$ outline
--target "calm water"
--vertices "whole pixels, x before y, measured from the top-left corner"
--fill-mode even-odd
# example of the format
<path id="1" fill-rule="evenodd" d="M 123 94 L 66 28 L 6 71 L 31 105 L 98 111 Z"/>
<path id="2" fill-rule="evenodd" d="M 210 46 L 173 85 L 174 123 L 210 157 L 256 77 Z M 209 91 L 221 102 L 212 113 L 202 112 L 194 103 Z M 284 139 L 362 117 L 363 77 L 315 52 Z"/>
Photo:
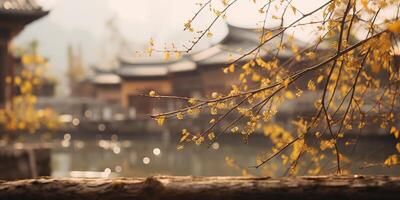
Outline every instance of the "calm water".
<path id="1" fill-rule="evenodd" d="M 269 175 L 266 170 L 258 170 L 248 167 L 255 164 L 256 156 L 270 148 L 270 142 L 263 136 L 255 136 L 248 144 L 244 144 L 239 137 L 221 138 L 220 143 L 216 144 L 211 147 L 190 145 L 181 150 L 176 149 L 176 140 L 167 135 L 145 139 L 119 139 L 116 134 L 102 139 L 82 140 L 74 139 L 73 135 L 66 134 L 63 139 L 54 141 L 56 147 L 52 152 L 52 175 L 56 177 L 117 177 L 121 176 L 125 177 L 159 175 L 190 175 L 201 176 L 224 175 L 242 175 L 242 169 L 247 169 L 252 175 Z M 368 137 L 360 139 L 354 152 L 352 152 L 352 148 L 340 148 L 353 160 L 353 164 L 349 166 L 353 173 L 364 174 L 375 174 L 400 175 L 400 167 L 387 168 L 378 166 L 361 168 L 367 164 L 382 162 L 387 156 L 395 152 L 394 143 L 391 138 L 379 137 Z M 282 166 L 276 158 L 270 162 L 276 169 L 272 175 L 279 176 L 285 173 L 286 167 Z M 234 159 L 238 167 L 229 167 L 224 159 L 228 156 Z M 329 171 L 334 171 L 335 165 L 329 165 L 323 166 Z"/>

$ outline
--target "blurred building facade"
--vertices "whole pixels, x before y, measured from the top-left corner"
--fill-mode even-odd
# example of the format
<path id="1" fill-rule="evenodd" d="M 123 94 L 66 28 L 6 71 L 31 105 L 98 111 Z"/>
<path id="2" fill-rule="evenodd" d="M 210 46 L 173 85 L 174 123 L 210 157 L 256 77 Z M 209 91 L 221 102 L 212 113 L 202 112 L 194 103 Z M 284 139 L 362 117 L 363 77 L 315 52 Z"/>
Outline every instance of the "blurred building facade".
<path id="1" fill-rule="evenodd" d="M 71 87 L 72 94 L 76 96 L 91 98 L 101 101 L 112 107 L 121 107 L 125 112 L 126 118 L 140 118 L 146 116 L 150 113 L 166 111 L 182 106 L 185 102 L 172 100 L 173 101 L 146 98 L 140 95 L 147 94 L 153 90 L 162 95 L 169 95 L 190 97 L 205 98 L 215 91 L 220 92 L 229 92 L 233 84 L 238 84 L 239 69 L 229 75 L 224 74 L 222 69 L 231 58 L 236 58 L 242 56 L 241 52 L 248 52 L 258 45 L 261 32 L 259 30 L 242 28 L 229 25 L 229 33 L 220 43 L 204 50 L 189 54 L 177 59 L 166 60 L 150 57 L 130 58 L 120 57 L 118 67 L 106 70 L 93 67 L 92 74 L 79 82 L 79 87 Z M 283 62 L 293 56 L 289 46 L 286 51 L 280 53 L 278 59 Z M 280 37 L 270 41 L 266 49 L 276 49 L 280 41 Z M 273 54 L 262 48 L 260 55 L 266 59 L 273 57 Z M 250 55 L 241 60 L 242 63 L 254 58 L 254 55 Z M 300 41 L 295 41 L 298 45 L 302 45 Z M 285 35 L 282 37 L 289 37 Z"/>

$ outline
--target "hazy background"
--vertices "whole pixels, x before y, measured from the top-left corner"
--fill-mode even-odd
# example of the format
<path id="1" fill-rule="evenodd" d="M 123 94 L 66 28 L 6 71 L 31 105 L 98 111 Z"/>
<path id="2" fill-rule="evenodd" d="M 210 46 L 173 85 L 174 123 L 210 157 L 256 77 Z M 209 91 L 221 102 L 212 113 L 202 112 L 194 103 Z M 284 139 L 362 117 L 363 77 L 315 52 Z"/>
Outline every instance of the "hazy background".
<path id="1" fill-rule="evenodd" d="M 35 39 L 39 41 L 39 53 L 50 59 L 51 71 L 60 81 L 58 95 L 67 95 L 65 72 L 67 65 L 67 46 L 72 45 L 76 47 L 81 47 L 85 66 L 95 65 L 108 67 L 116 56 L 116 41 L 106 24 L 110 19 L 114 19 L 114 24 L 118 29 L 121 37 L 128 42 L 131 50 L 141 50 L 152 36 L 160 46 L 166 42 L 175 42 L 180 46 L 192 38 L 191 34 L 182 31 L 184 22 L 192 16 L 199 7 L 195 2 L 207 2 L 192 0 L 146 0 L 38 0 L 45 10 L 51 10 L 50 14 L 26 27 L 24 31 L 15 39 L 14 44 L 18 46 L 23 46 Z M 229 23 L 239 26 L 256 27 L 258 22 L 264 17 L 257 12 L 263 0 L 255 4 L 249 0 L 242 0 L 229 11 L 227 19 Z M 199 47 L 206 47 L 222 39 L 227 34 L 227 28 L 224 20 L 219 20 L 213 31 L 214 36 L 210 39 L 206 38 Z M 203 27 L 212 20 L 213 13 L 206 12 L 196 21 L 195 26 Z M 315 0 L 306 0 L 296 6 L 304 12 L 315 7 Z M 303 31 L 309 32 L 311 30 L 303 30 L 296 36 L 303 40 L 310 39 L 309 33 L 303 33 Z M 270 19 L 267 26 L 275 26 L 277 22 Z M 300 17 L 289 13 L 288 20 Z M 214 1 L 217 7 L 220 1 Z M 318 2 L 321 6 L 325 0 Z"/>

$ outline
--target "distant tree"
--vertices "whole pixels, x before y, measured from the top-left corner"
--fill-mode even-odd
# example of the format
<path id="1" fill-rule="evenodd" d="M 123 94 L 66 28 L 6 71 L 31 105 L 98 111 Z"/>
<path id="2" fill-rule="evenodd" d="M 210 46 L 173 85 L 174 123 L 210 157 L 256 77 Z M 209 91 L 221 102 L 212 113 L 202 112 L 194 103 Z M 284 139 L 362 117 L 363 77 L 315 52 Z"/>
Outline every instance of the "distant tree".
<path id="1" fill-rule="evenodd" d="M 46 71 L 48 64 L 46 59 L 37 53 L 37 41 L 32 41 L 27 49 L 21 49 L 20 56 L 22 66 L 19 68 L 14 77 L 7 77 L 7 83 L 13 85 L 16 94 L 13 98 L 10 106 L 0 110 L 0 123 L 3 139 L 12 141 L 19 136 L 18 133 L 33 133 L 39 129 L 42 128 L 50 130 L 58 127 L 59 125 L 58 118 L 55 112 L 50 109 L 36 109 L 37 97 L 34 91 L 38 88 L 47 80 Z"/>
<path id="2" fill-rule="evenodd" d="M 273 19 L 281 20 L 280 26 L 273 29 L 264 28 L 267 23 L 267 18 L 261 23 L 259 45 L 228 62 L 222 69 L 227 74 L 240 70 L 240 84 L 232 86 L 232 90 L 226 94 L 213 92 L 210 99 L 200 99 L 185 97 L 160 96 L 153 90 L 148 96 L 155 98 L 173 98 L 187 101 L 187 106 L 180 109 L 150 116 L 161 126 L 169 116 L 181 119 L 188 115 L 202 111 L 210 112 L 210 127 L 200 133 L 193 133 L 187 129 L 183 130 L 178 150 L 188 143 L 194 142 L 198 145 L 204 143 L 213 144 L 221 135 L 229 132 L 241 134 L 245 139 L 250 136 L 257 130 L 264 130 L 275 146 L 270 151 L 257 159 L 256 168 L 262 167 L 273 158 L 281 159 L 291 173 L 296 174 L 302 165 L 308 174 L 320 174 L 322 170 L 322 160 L 325 164 L 328 158 L 335 158 L 331 162 L 335 163 L 337 174 L 345 173 L 344 164 L 349 161 L 338 146 L 338 141 L 348 146 L 354 146 L 357 142 L 347 138 L 345 133 L 362 131 L 367 128 L 377 126 L 392 134 L 397 143 L 397 154 L 392 155 L 378 165 L 389 166 L 399 164 L 400 144 L 400 119 L 399 104 L 400 76 L 399 45 L 400 23 L 399 16 L 400 0 L 330 0 L 323 4 L 319 1 L 311 1 L 316 5 L 314 9 L 306 13 L 295 7 L 292 0 L 254 0 L 254 2 L 265 2 L 259 10 L 260 14 L 266 16 L 271 14 Z M 198 12 L 184 24 L 185 30 L 196 33 L 196 37 L 182 50 L 174 49 L 162 51 L 168 55 L 175 53 L 189 53 L 203 37 L 212 37 L 211 29 L 217 20 L 228 14 L 230 7 L 234 7 L 240 0 L 222 0 L 223 9 L 218 9 L 213 6 L 215 1 L 209 0 L 200 4 Z M 315 112 L 313 116 L 300 116 L 292 123 L 298 128 L 293 134 L 271 120 L 285 101 L 300 99 L 305 92 L 313 92 L 319 96 L 312 102 Z M 295 28 L 314 24 L 319 35 L 314 42 L 300 47 L 289 38 L 282 37 Z M 207 8 L 215 13 L 215 17 L 205 29 L 196 30 L 192 24 Z M 270 53 L 270 58 L 266 59 L 260 53 L 269 42 L 279 38 L 281 43 Z M 288 50 L 284 47 L 290 47 L 290 51 L 294 53 L 293 58 L 282 63 L 277 59 L 280 54 Z M 287 23 L 289 14 L 298 16 L 297 20 Z M 147 52 L 157 51 L 152 40 Z M 214 133 L 214 128 L 224 124 L 223 131 Z M 318 145 L 311 145 L 305 141 L 311 137 Z M 306 61 L 308 65 L 299 67 L 295 64 Z M 239 116 L 234 120 L 227 121 L 229 115 Z M 243 62 L 245 57 L 254 56 L 250 61 Z M 329 45 L 323 51 L 319 50 L 321 45 Z M 308 163 L 301 163 L 302 158 L 307 158 Z M 307 83 L 305 87 L 301 88 L 299 83 Z M 313 16 L 318 16 L 321 20 L 314 20 Z"/>

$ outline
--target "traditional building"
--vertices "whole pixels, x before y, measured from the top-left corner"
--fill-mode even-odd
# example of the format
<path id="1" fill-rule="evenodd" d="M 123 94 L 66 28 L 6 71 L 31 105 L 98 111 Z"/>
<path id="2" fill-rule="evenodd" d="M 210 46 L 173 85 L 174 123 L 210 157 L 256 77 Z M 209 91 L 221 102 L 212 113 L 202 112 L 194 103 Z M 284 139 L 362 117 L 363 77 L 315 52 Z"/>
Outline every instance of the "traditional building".
<path id="1" fill-rule="evenodd" d="M 128 59 L 126 58 L 120 58 L 119 65 L 116 69 L 108 71 L 96 70 L 90 81 L 95 91 L 95 98 L 114 103 L 118 101 L 120 105 L 129 110 L 130 116 L 143 116 L 150 113 L 166 111 L 180 107 L 182 102 L 173 100 L 161 99 L 152 99 L 141 96 L 152 90 L 156 91 L 161 95 L 168 95 L 192 97 L 204 98 L 209 96 L 214 91 L 223 92 L 227 92 L 231 89 L 231 85 L 238 83 L 239 69 L 233 74 L 228 75 L 224 74 L 222 69 L 230 58 L 236 58 L 242 55 L 238 50 L 239 48 L 243 52 L 247 52 L 259 45 L 260 32 L 253 29 L 247 29 L 229 25 L 229 33 L 220 43 L 204 50 L 186 55 L 179 59 L 165 61 L 156 57 Z M 260 50 L 260 56 L 266 59 L 273 57 L 274 53 L 266 49 L 276 49 L 280 42 L 280 38 L 276 38 L 268 43 L 267 47 Z M 285 51 L 280 53 L 278 58 L 282 61 L 286 60 L 293 56 L 293 53 L 288 46 Z M 249 55 L 242 59 L 241 63 L 254 59 L 254 55 Z M 299 41 L 295 41 L 299 45 L 304 45 Z M 285 40 L 288 36 L 284 35 Z"/>
<path id="2" fill-rule="evenodd" d="M 48 11 L 44 11 L 40 6 L 36 4 L 35 0 L 0 0 L 0 107 L 6 106 L 13 96 L 13 80 L 15 64 L 15 60 L 10 53 L 9 50 L 10 43 L 13 37 L 14 37 L 28 24 L 48 14 Z"/>
<path id="3" fill-rule="evenodd" d="M 201 82 L 199 78 L 196 63 L 187 59 L 183 59 L 167 62 L 162 60 L 146 59 L 139 61 L 133 61 L 121 60 L 121 64 L 116 72 L 121 78 L 121 102 L 123 106 L 129 108 L 140 115 L 155 112 L 165 111 L 176 107 L 176 102 L 162 99 L 163 100 L 157 100 L 146 98 L 139 95 L 145 94 L 152 90 L 156 90 L 160 95 L 172 95 L 191 96 L 201 92 Z"/>
<path id="4" fill-rule="evenodd" d="M 93 95 L 98 99 L 100 99 L 104 101 L 109 104 L 120 104 L 121 102 L 121 77 L 117 75 L 114 71 L 108 71 L 103 69 L 95 68 L 94 69 L 95 75 L 91 81 L 94 91 Z"/>

